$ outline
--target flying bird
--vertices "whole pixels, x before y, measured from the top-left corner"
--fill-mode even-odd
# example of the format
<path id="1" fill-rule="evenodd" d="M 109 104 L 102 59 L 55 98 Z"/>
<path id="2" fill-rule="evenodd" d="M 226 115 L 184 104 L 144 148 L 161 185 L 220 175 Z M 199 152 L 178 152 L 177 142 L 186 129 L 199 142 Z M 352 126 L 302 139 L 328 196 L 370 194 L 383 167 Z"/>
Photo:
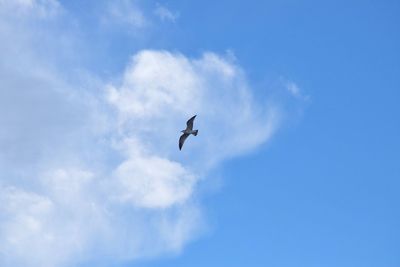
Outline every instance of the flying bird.
<path id="1" fill-rule="evenodd" d="M 187 121 L 187 125 L 186 129 L 181 131 L 183 133 L 180 137 L 179 142 L 179 149 L 181 150 L 184 143 L 188 136 L 192 134 L 195 136 L 197 136 L 198 130 L 193 130 L 193 125 L 194 119 L 195 119 L 197 115 L 195 115 Z"/>

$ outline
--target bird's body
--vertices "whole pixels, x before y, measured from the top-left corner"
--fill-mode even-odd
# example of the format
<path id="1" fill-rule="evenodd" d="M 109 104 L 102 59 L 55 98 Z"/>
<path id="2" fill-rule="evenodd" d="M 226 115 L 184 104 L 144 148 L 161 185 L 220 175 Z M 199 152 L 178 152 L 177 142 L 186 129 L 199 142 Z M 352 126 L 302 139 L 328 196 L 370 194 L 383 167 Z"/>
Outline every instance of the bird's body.
<path id="1" fill-rule="evenodd" d="M 199 130 L 186 130 L 188 129 L 180 131 L 185 134 L 189 134 L 188 135 L 192 134 L 196 136 L 198 131 Z"/>
<path id="2" fill-rule="evenodd" d="M 181 131 L 183 133 L 180 138 L 179 141 L 179 149 L 181 150 L 184 143 L 188 136 L 192 134 L 192 135 L 197 136 L 198 132 L 198 130 L 193 130 L 193 124 L 194 120 L 197 115 L 195 115 L 187 121 L 187 125 L 186 129 Z"/>

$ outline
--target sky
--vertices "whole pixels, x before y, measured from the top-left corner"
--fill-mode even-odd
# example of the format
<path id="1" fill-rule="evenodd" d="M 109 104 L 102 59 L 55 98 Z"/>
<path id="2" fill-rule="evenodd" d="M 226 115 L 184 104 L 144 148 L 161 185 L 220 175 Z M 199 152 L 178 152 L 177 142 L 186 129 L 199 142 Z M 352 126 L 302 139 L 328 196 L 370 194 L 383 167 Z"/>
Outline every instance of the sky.
<path id="1" fill-rule="evenodd" d="M 173 266 L 376 267 L 400 267 L 400 140 L 400 52 L 400 2 L 390 0 L 381 1 L 241 0 L 201 1 L 103 0 L 0 0 L 0 267 L 166 267 Z M 178 139 L 187 119 L 196 114 L 195 129 L 199 129 L 199 136 L 188 138 L 181 152 L 178 148 Z"/>

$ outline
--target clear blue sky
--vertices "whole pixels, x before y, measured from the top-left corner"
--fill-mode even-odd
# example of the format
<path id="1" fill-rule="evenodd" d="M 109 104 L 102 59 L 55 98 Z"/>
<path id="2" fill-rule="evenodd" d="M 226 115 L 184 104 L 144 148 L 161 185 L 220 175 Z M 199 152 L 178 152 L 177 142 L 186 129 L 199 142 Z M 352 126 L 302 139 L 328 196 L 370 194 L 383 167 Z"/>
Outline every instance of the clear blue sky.
<path id="1" fill-rule="evenodd" d="M 271 143 L 251 155 L 228 162 L 223 167 L 224 185 L 218 193 L 206 198 L 205 204 L 214 227 L 211 233 L 188 246 L 181 256 L 147 263 L 139 266 L 216 266 L 333 267 L 400 266 L 400 193 L 400 27 L 400 3 L 395 1 L 217 1 L 175 1 L 167 3 L 182 14 L 176 27 L 162 30 L 161 43 L 154 46 L 176 49 L 195 54 L 200 50 L 217 50 L 231 48 L 252 79 L 258 81 L 270 76 L 284 75 L 297 82 L 312 99 L 312 103 L 308 105 L 301 121 L 285 129 L 273 139 Z M 263 87 L 258 87 L 256 94 L 263 94 Z"/>
<path id="2" fill-rule="evenodd" d="M 144 27 L 136 15 L 127 20 L 125 12 L 102 15 L 107 8 L 107 1 L 61 0 L 60 4 L 65 12 L 55 23 L 40 20 L 35 27 L 66 34 L 59 37 L 63 52 L 55 52 L 46 48 L 60 45 L 48 40 L 42 48 L 39 41 L 32 41 L 34 58 L 44 57 L 55 68 L 68 83 L 80 71 L 79 78 L 95 77 L 85 84 L 116 84 L 124 72 L 128 74 L 130 58 L 141 50 L 169 51 L 175 59 L 177 54 L 207 63 L 202 54 L 207 51 L 219 55 L 235 55 L 234 64 L 240 67 L 257 105 L 274 94 L 288 115 L 270 137 L 260 137 L 260 142 L 244 145 L 250 152 L 235 151 L 216 159 L 216 163 L 197 183 L 192 197 L 204 220 L 204 228 L 175 252 L 161 250 L 150 257 L 124 261 L 108 255 L 107 247 L 98 248 L 90 245 L 88 263 L 70 261 L 79 266 L 95 266 L 186 267 L 208 266 L 223 267 L 400 267 L 400 2 L 395 0 L 373 1 L 250 0 L 192 1 L 119 1 L 143 14 Z M 61 162 L 74 153 L 76 145 L 95 152 L 97 156 L 81 152 L 79 168 L 98 170 L 124 181 L 121 166 L 141 158 L 135 155 L 123 162 L 124 156 L 133 154 L 131 149 L 114 148 L 114 143 L 127 144 L 125 139 L 111 138 L 113 145 L 107 146 L 107 139 L 118 127 L 105 129 L 95 133 L 85 129 L 68 137 L 80 140 L 49 154 L 48 159 L 36 169 L 44 170 L 54 166 L 67 170 L 55 158 Z M 16 187 L 46 197 L 57 206 L 60 201 L 41 187 L 48 188 L 45 181 L 38 185 L 22 182 L 26 179 L 9 166 L 14 154 L 29 157 L 38 149 L 29 143 L 25 148 L 6 148 L 6 132 L 0 140 L 4 155 L 0 153 L 0 165 L 5 170 L 0 177 L 0 185 Z M 151 210 L 140 218 L 158 218 L 153 211 L 183 201 L 189 201 L 171 196 L 167 204 L 158 202 L 152 193 L 144 200 L 124 191 L 115 191 L 126 193 L 135 208 L 105 203 L 105 209 L 116 210 L 118 226 L 132 228 L 127 221 L 136 219 L 136 208 Z M 61 107 L 57 114 L 72 118 L 59 127 L 44 126 L 55 131 L 90 120 L 93 116 L 73 116 L 74 109 L 89 110 L 85 105 L 77 104 L 52 105 Z M 152 154 L 182 163 L 185 168 L 197 170 L 187 159 L 177 160 L 181 154 L 166 154 L 167 145 Z M 301 90 L 300 101 L 276 92 L 285 88 L 285 81 L 293 82 Z M 211 129 L 211 122 L 202 128 L 199 115 L 199 137 L 190 139 L 185 154 Z M 69 227 L 85 227 L 88 218 L 77 215 Z M 134 114 L 123 109 L 123 96 L 112 102 L 121 113 Z M 18 168 L 24 173 L 36 168 L 24 162 Z M 146 65 L 147 57 L 137 57 L 137 70 Z M 124 249 L 117 246 L 109 255 L 125 255 Z M 101 111 L 110 109 L 108 101 L 98 101 Z M 170 17 L 156 13 L 157 7 L 168 9 Z M 122 121 L 128 125 L 121 135 L 133 132 L 129 121 Z M 103 183 L 92 199 L 105 193 Z M 7 27 L 28 27 L 16 23 L 11 19 Z M 132 136 L 146 141 L 159 139 L 144 139 L 140 132 Z M 7 77 L 7 73 L 0 64 L 0 77 Z M 41 222 L 41 214 L 32 214 L 32 219 Z M 123 87 L 115 86 L 117 94 L 123 95 Z M 8 220 L 0 218 L 0 226 L 8 225 Z M 39 143 L 58 142 L 56 137 Z M 4 99 L 11 94 L 3 87 Z M 8 244 L 0 239 L 0 249 Z M 102 241 L 88 238 L 90 244 Z M 76 55 L 68 47 L 80 50 Z M 77 170 L 75 162 L 66 160 Z M 98 263 L 92 256 L 100 254 Z M 1 39 L 9 36 L 0 31 Z M 204 78 L 213 86 L 212 78 Z M 152 243 L 144 237 L 145 245 Z M 74 257 L 74 251 L 65 258 Z M 40 142 L 32 137 L 33 143 Z M 197 63 L 190 63 L 194 69 Z"/>

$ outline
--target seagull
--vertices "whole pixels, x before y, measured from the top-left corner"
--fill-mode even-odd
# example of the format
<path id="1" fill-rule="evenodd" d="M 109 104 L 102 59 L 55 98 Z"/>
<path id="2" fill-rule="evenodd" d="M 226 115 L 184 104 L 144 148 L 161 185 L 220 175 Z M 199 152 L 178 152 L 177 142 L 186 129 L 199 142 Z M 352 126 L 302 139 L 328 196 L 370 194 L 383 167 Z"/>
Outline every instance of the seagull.
<path id="1" fill-rule="evenodd" d="M 193 130 L 193 125 L 194 119 L 195 119 L 197 115 L 195 115 L 187 121 L 187 125 L 186 129 L 181 131 L 183 133 L 180 137 L 179 142 L 179 149 L 181 150 L 184 143 L 187 138 L 190 134 L 194 134 L 192 135 L 197 136 L 198 130 Z"/>

